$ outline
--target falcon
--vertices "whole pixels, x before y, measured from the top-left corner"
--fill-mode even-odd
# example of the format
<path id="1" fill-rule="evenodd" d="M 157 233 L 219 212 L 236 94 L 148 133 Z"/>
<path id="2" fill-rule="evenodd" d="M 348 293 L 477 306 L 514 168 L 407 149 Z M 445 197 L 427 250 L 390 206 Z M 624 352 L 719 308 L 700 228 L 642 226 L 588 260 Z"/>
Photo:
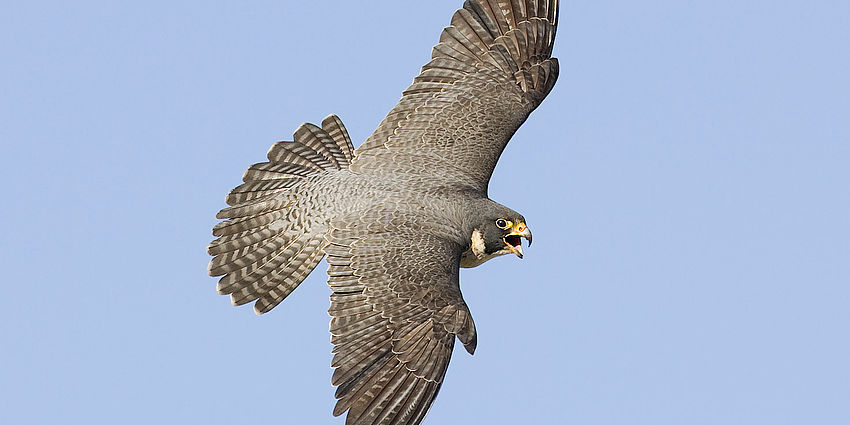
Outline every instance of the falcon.
<path id="1" fill-rule="evenodd" d="M 558 15 L 558 0 L 468 0 L 456 11 L 432 52 L 432 57 L 372 135 L 356 151 L 339 117 L 330 114 L 319 126 L 305 122 L 294 132 L 293 141 L 275 143 L 268 152 L 268 161 L 252 165 L 243 175 L 243 183 L 231 191 L 212 231 L 216 238 L 208 247 L 210 276 L 220 276 L 217 292 L 229 295 L 234 306 L 253 302 L 257 314 L 266 313 L 283 301 L 324 258 L 328 262 L 330 297 L 333 385 L 337 387 L 334 416 L 346 414 L 346 425 L 419 424 L 427 413 L 443 381 L 456 337 L 471 355 L 476 349 L 476 329 L 459 287 L 459 268 L 477 266 L 492 258 L 510 253 L 523 257 L 522 238 L 530 245 L 533 237 L 522 215 L 488 198 L 488 183 L 499 157 L 512 135 L 550 92 L 558 76 L 558 61 L 551 56 Z"/>

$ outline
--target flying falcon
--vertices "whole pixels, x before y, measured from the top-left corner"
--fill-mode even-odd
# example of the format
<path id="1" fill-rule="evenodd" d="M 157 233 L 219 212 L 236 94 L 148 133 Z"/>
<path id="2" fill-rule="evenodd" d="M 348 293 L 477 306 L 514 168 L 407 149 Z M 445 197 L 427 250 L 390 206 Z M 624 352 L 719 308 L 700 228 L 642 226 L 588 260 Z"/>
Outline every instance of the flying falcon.
<path id="1" fill-rule="evenodd" d="M 558 74 L 558 62 L 551 55 L 558 16 L 558 0 L 468 0 L 454 15 L 432 52 L 432 57 L 372 135 L 356 151 L 340 119 L 330 114 L 319 126 L 305 123 L 294 132 L 294 141 L 275 143 L 268 152 L 268 162 L 257 163 L 244 172 L 243 183 L 226 196 L 228 206 L 215 216 L 223 220 L 213 228 L 214 241 L 208 246 L 210 276 L 222 276 L 216 288 L 236 305 L 252 302 L 258 315 L 277 307 L 325 257 L 329 267 L 331 338 L 334 347 L 332 384 L 337 386 L 334 416 L 347 412 L 346 424 L 420 424 L 443 382 L 456 336 L 470 354 L 476 349 L 476 328 L 459 289 L 459 267 L 476 267 L 491 258 L 506 254 L 523 255 L 521 239 L 533 239 L 522 215 L 487 198 L 488 183 L 498 159 L 512 135 L 552 89 Z"/>

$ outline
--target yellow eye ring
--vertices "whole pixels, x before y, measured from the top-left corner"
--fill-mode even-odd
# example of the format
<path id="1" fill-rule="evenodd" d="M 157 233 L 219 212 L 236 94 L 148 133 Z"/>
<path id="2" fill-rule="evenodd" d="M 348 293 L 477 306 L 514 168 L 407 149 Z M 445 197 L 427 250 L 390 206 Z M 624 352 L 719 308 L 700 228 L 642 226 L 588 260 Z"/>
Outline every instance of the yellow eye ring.
<path id="1" fill-rule="evenodd" d="M 498 228 L 505 230 L 511 227 L 512 226 L 512 222 L 508 220 L 502 219 L 497 219 L 495 223 Z"/>

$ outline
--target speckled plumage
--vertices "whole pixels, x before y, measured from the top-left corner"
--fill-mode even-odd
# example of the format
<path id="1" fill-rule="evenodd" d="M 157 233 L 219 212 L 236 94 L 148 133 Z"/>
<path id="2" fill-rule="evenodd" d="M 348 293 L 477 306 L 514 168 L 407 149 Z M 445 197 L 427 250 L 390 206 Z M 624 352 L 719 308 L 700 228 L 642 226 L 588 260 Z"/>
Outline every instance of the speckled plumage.
<path id="1" fill-rule="evenodd" d="M 319 126 L 304 124 L 294 133 L 294 141 L 276 143 L 268 152 L 268 161 L 251 166 L 243 176 L 244 183 L 231 191 L 212 233 L 218 238 L 210 244 L 210 275 L 221 276 L 217 289 L 238 305 L 254 302 L 258 314 L 274 308 L 326 257 L 331 290 L 331 331 L 334 350 L 332 383 L 337 386 L 335 416 L 347 412 L 346 424 L 419 424 L 442 384 L 456 336 L 471 354 L 476 346 L 476 329 L 458 286 L 459 266 L 475 266 L 494 256 L 512 252 L 522 255 L 519 237 L 531 237 L 520 214 L 487 199 L 487 186 L 496 162 L 511 136 L 550 91 L 558 75 L 558 63 L 551 55 L 557 21 L 558 1 L 526 1 L 469 0 L 455 14 L 433 50 L 431 59 L 373 134 L 355 151 L 341 120 L 330 114 Z"/>

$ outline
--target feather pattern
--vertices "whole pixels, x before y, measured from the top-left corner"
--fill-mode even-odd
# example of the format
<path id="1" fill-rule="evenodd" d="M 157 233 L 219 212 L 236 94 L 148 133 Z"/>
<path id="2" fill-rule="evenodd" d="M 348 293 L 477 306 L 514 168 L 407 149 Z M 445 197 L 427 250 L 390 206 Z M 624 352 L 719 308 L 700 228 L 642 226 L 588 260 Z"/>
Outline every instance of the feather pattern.
<path id="1" fill-rule="evenodd" d="M 470 189 L 484 194 L 495 165 L 510 137 L 552 89 L 558 74 L 558 61 L 551 56 L 557 21 L 558 1 L 533 1 L 469 0 L 452 18 L 450 27 L 445 28 L 432 52 L 432 61 L 425 65 L 396 106 L 360 148 L 351 166 L 352 171 L 367 174 L 411 173 L 405 165 L 410 157 L 429 157 L 443 165 L 440 171 L 450 181 L 466 182 Z M 428 173 L 433 170 L 419 170 Z"/>
<path id="2" fill-rule="evenodd" d="M 354 149 L 349 135 L 341 120 L 335 115 L 331 114 L 322 120 L 322 130 L 327 133 L 336 145 L 337 150 L 330 149 L 337 158 L 337 162 L 341 164 L 349 164 L 353 158 L 354 153 Z M 338 158 L 341 152 L 343 158 Z"/>
<path id="3" fill-rule="evenodd" d="M 331 325 L 332 341 L 335 345 L 332 366 L 336 369 L 331 383 L 338 386 L 337 393 L 338 402 L 334 412 L 338 415 L 348 411 L 347 424 L 409 423 L 428 408 L 439 388 L 448 365 L 456 332 L 474 335 L 474 325 L 470 318 L 458 326 L 454 313 L 460 311 L 464 318 L 471 317 L 459 291 L 458 281 L 459 259 L 462 246 L 458 239 L 448 238 L 438 226 L 415 229 L 407 227 L 401 219 L 405 212 L 395 211 L 376 214 L 384 218 L 379 224 L 351 219 L 334 222 L 328 235 L 327 262 L 339 268 L 338 273 L 355 277 L 361 290 L 344 292 L 333 291 L 329 312 L 333 317 Z M 469 350 L 474 351 L 474 338 L 466 338 Z"/>
<path id="4" fill-rule="evenodd" d="M 209 244 L 207 251 L 215 257 L 210 261 L 208 271 L 211 276 L 221 276 L 216 289 L 223 294 L 230 294 L 233 305 L 241 305 L 255 300 L 255 311 L 259 314 L 265 313 L 281 302 L 318 264 L 324 256 L 326 224 L 316 217 L 312 207 L 314 200 L 308 189 L 315 178 L 347 168 L 353 148 L 344 126 L 336 116 L 330 115 L 322 122 L 333 132 L 333 136 L 322 128 L 306 122 L 296 130 L 293 142 L 280 142 L 273 145 L 268 153 L 269 161 L 252 165 L 243 175 L 244 183 L 231 191 L 225 199 L 231 207 L 221 210 L 216 217 L 226 219 L 215 226 L 212 233 L 219 238 Z"/>

